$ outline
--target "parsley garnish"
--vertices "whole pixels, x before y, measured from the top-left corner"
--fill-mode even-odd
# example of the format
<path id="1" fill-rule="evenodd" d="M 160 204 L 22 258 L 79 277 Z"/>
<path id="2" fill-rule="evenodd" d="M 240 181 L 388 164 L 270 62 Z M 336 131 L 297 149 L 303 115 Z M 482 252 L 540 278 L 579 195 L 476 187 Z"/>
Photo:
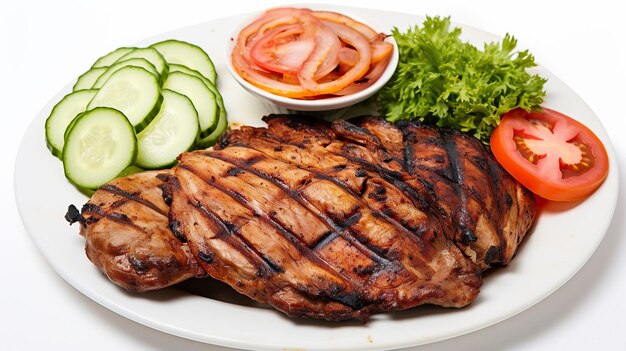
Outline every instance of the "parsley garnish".
<path id="1" fill-rule="evenodd" d="M 450 28 L 450 18 L 427 17 L 421 28 L 417 25 L 402 34 L 396 27 L 392 32 L 398 44 L 400 61 L 394 76 L 380 92 L 378 97 L 382 115 L 391 121 L 416 118 L 428 124 L 452 127 L 471 134 L 488 144 L 493 129 L 499 124 L 502 115 L 512 109 L 519 107 L 528 110 L 539 110 L 545 94 L 543 87 L 547 79 L 526 72 L 528 68 L 536 66 L 533 56 L 527 51 L 514 51 L 518 40 L 507 34 L 500 43 L 486 43 L 482 51 L 471 44 L 460 40 L 461 28 Z"/>

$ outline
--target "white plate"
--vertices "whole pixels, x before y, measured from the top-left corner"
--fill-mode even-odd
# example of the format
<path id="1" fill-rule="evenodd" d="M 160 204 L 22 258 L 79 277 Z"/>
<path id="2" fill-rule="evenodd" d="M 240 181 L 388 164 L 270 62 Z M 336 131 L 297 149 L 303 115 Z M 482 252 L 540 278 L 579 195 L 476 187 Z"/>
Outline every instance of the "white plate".
<path id="1" fill-rule="evenodd" d="M 533 232 L 522 246 L 518 255 L 509 266 L 488 275 L 478 299 L 469 307 L 460 310 L 431 307 L 421 307 L 398 313 L 376 315 L 367 323 L 331 323 L 287 318 L 277 311 L 237 303 L 234 293 L 206 298 L 173 288 L 146 294 L 128 294 L 109 282 L 84 256 L 84 239 L 79 236 L 77 226 L 69 227 L 63 218 L 69 204 L 82 205 L 87 199 L 65 180 L 61 163 L 49 153 L 45 146 L 44 121 L 53 105 L 71 89 L 71 84 L 53 98 L 36 117 L 24 137 L 17 156 L 15 175 L 15 187 L 17 203 L 24 225 L 41 252 L 59 274 L 73 286 L 98 303 L 123 316 L 158 330 L 206 343 L 250 349 L 330 349 L 341 350 L 397 348 L 428 343 L 456 336 L 483 328 L 515 315 L 540 301 L 560 287 L 576 273 L 591 256 L 602 239 L 612 217 L 618 193 L 618 179 L 615 155 L 606 132 L 597 117 L 575 93 L 546 69 L 539 67 L 537 71 L 548 80 L 545 105 L 579 119 L 597 133 L 607 148 L 612 166 L 608 178 L 599 190 L 583 202 L 575 205 L 550 205 L 543 209 Z M 268 107 L 248 94 L 227 74 L 223 60 L 226 36 L 248 16 L 242 15 L 185 28 L 148 39 L 137 45 L 145 45 L 161 39 L 172 38 L 186 40 L 200 45 L 214 58 L 219 77 L 219 87 L 223 94 L 231 122 L 260 125 L 259 117 L 268 112 Z M 402 29 L 423 22 L 423 17 L 375 10 L 325 6 L 332 9 L 368 19 L 384 28 L 398 27 Z M 492 35 L 473 28 L 463 27 L 463 38 L 476 44 L 499 39 Z"/>

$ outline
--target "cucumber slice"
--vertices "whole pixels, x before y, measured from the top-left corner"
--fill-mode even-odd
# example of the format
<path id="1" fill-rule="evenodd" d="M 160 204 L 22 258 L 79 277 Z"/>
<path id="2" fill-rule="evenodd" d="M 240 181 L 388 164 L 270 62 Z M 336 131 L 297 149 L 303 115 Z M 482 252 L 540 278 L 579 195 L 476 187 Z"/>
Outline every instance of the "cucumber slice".
<path id="1" fill-rule="evenodd" d="M 198 118 L 201 132 L 208 132 L 217 122 L 218 110 L 215 96 L 211 90 L 197 77 L 180 72 L 170 73 L 162 88 L 169 89 L 187 96 L 192 102 L 198 114 Z"/>
<path id="2" fill-rule="evenodd" d="M 152 64 L 146 60 L 142 58 L 133 58 L 126 60 L 117 62 L 109 67 L 94 83 L 92 87 L 94 89 L 99 89 L 108 79 L 114 73 L 120 69 L 127 66 L 131 66 L 140 67 L 145 69 L 152 74 L 160 81 L 160 75 Z"/>
<path id="3" fill-rule="evenodd" d="M 104 107 L 97 107 L 78 116 L 67 136 L 63 151 L 63 164 L 66 177 L 74 184 L 80 188 L 93 189 L 114 179 L 128 167 L 133 164 L 137 151 L 137 141 L 133 127 L 123 113 L 115 109 Z"/>
<path id="4" fill-rule="evenodd" d="M 75 91 L 86 89 L 91 89 L 91 88 L 99 77 L 109 68 L 107 67 L 96 67 L 98 68 L 93 68 L 87 71 L 80 76 L 78 78 L 75 84 L 71 90 Z"/>
<path id="5" fill-rule="evenodd" d="M 117 178 L 124 177 L 145 171 L 145 170 L 142 169 L 133 165 L 131 165 L 125 169 L 119 174 L 115 177 Z M 88 197 L 90 197 L 94 194 L 97 189 L 94 189 L 77 187 L 77 191 L 78 190 L 83 194 Z"/>
<path id="6" fill-rule="evenodd" d="M 45 123 L 46 142 L 48 147 L 54 156 L 61 158 L 64 143 L 64 135 L 67 128 L 77 115 L 85 111 L 87 106 L 96 94 L 98 90 L 78 90 L 67 95 L 55 105 Z"/>
<path id="7" fill-rule="evenodd" d="M 114 50 L 96 60 L 92 67 L 93 68 L 110 66 L 112 64 L 121 57 L 137 48 L 131 47 L 121 47 Z"/>
<path id="8" fill-rule="evenodd" d="M 99 106 L 110 107 L 119 110 L 126 116 L 137 132 L 141 131 L 144 127 L 148 125 L 159 109 L 161 101 L 160 86 L 158 80 L 153 75 L 143 68 L 131 66 L 126 66 L 113 73 L 94 97 L 87 107 L 88 110 Z"/>
<path id="9" fill-rule="evenodd" d="M 75 118 L 70 122 L 65 131 L 63 136 L 64 142 L 64 144 L 67 139 L 67 137 L 70 131 L 75 123 L 82 114 L 84 114 L 84 112 L 80 112 L 82 113 L 77 114 Z"/>
<path id="10" fill-rule="evenodd" d="M 212 91 L 215 96 L 218 109 L 218 117 L 216 122 L 219 122 L 220 118 L 226 120 L 227 118 L 226 110 L 224 104 L 223 99 L 219 91 L 213 83 L 197 71 L 190 68 L 186 66 L 177 64 L 169 64 L 170 72 L 180 72 L 195 76 L 203 81 L 208 88 Z M 208 129 L 211 131 L 215 129 L 217 124 Z M 206 132 L 201 134 L 202 138 L 203 137 L 207 136 Z"/>
<path id="11" fill-rule="evenodd" d="M 192 148 L 199 132 L 199 125 L 196 111 L 190 99 L 183 95 L 165 88 L 162 92 L 163 100 L 160 111 L 151 123 L 141 132 L 137 135 L 138 145 L 138 152 L 136 162 L 136 166 L 146 169 L 164 168 L 175 164 L 179 154 Z"/>
<path id="12" fill-rule="evenodd" d="M 217 127 L 208 135 L 200 138 L 197 142 L 196 149 L 202 149 L 207 148 L 213 146 L 219 139 L 222 134 L 227 130 L 228 126 L 228 122 L 225 114 L 220 116 L 219 115 Z"/>
<path id="13" fill-rule="evenodd" d="M 197 71 L 214 83 L 216 82 L 217 77 L 214 65 L 210 58 L 203 49 L 197 46 L 186 42 L 172 39 L 173 40 L 167 40 L 153 44 L 152 47 L 159 51 L 168 63 L 181 64 Z"/>
<path id="14" fill-rule="evenodd" d="M 142 58 L 148 61 L 154 66 L 161 77 L 165 77 L 167 73 L 167 63 L 161 54 L 156 50 L 152 48 L 148 47 L 149 48 L 138 48 L 129 52 L 123 56 L 119 58 L 116 62 L 124 61 L 129 59 L 136 58 Z"/>

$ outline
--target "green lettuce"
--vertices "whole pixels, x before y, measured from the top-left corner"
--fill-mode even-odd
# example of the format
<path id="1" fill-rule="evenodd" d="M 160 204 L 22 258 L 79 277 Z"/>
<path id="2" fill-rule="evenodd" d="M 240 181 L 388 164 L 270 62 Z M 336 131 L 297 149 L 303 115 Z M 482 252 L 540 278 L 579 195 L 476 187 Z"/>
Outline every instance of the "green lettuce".
<path id="1" fill-rule="evenodd" d="M 395 27 L 392 32 L 398 45 L 400 61 L 394 76 L 379 93 L 377 98 L 381 114 L 390 121 L 416 118 L 428 124 L 451 127 L 467 132 L 487 143 L 494 128 L 499 124 L 501 115 L 517 107 L 529 110 L 539 110 L 545 94 L 544 86 L 546 79 L 529 73 L 527 69 L 536 66 L 533 56 L 527 51 L 515 51 L 518 40 L 507 34 L 500 43 L 485 43 L 482 51 L 471 44 L 460 40 L 461 28 L 451 28 L 450 18 L 427 17 L 421 28 L 417 25 L 402 33 Z"/>

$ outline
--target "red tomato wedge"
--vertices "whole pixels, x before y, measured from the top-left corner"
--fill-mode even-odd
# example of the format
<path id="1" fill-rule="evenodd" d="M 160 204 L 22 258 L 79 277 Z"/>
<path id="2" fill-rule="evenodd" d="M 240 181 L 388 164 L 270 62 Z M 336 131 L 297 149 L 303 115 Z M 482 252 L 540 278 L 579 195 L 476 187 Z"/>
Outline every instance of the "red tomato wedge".
<path id="1" fill-rule="evenodd" d="M 290 98 L 305 99 L 320 98 L 357 92 L 370 85 L 380 77 L 388 63 L 393 51 L 393 45 L 384 41 L 385 35 L 375 31 L 368 26 L 344 15 L 332 12 L 293 8 L 276 8 L 267 11 L 241 31 L 238 36 L 231 55 L 233 67 L 240 76 L 252 84 L 271 93 Z M 346 52 L 350 55 L 349 64 L 341 61 Z"/>
<path id="2" fill-rule="evenodd" d="M 516 179 L 534 193 L 546 199 L 557 201 L 572 201 L 584 199 L 597 189 L 607 177 L 609 164 L 607 152 L 599 138 L 588 128 L 576 120 L 554 110 L 543 108 L 542 112 L 528 112 L 521 109 L 513 110 L 504 115 L 498 127 L 494 130 L 490 141 L 493 154 L 501 165 Z"/>

